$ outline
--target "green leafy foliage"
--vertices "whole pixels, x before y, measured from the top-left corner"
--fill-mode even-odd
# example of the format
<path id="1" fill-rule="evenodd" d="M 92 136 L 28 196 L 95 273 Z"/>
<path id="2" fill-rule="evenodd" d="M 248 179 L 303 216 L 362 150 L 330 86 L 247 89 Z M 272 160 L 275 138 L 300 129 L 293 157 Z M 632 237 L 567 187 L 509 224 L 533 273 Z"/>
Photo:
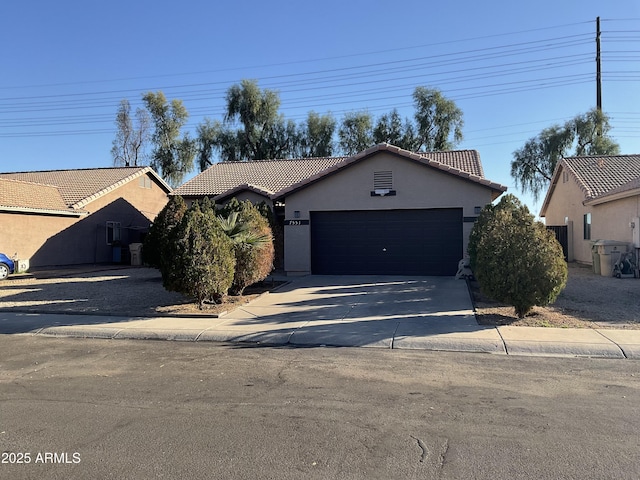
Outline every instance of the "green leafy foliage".
<path id="1" fill-rule="evenodd" d="M 174 187 L 180 184 L 187 173 L 193 169 L 193 162 L 197 151 L 195 142 L 186 132 L 180 139 L 180 133 L 188 118 L 188 113 L 181 100 L 173 100 L 169 104 L 162 91 L 155 92 L 148 92 L 143 95 L 143 101 L 153 120 L 154 130 L 151 139 L 154 146 L 151 165 L 170 185 Z"/>
<path id="2" fill-rule="evenodd" d="M 523 192 L 530 192 L 537 201 L 540 193 L 545 191 L 552 177 L 557 164 L 563 157 L 570 155 L 582 156 L 587 155 L 614 155 L 619 153 L 619 145 L 607 134 L 611 129 L 608 116 L 595 108 L 588 112 L 577 116 L 563 125 L 556 125 L 543 129 L 539 135 L 528 140 L 522 148 L 514 151 L 511 166 L 511 175 Z"/>
<path id="3" fill-rule="evenodd" d="M 272 232 L 267 219 L 261 214 L 260 210 L 249 201 L 239 202 L 234 198 L 224 207 L 220 211 L 219 219 L 221 227 L 233 242 L 236 264 L 233 282 L 230 293 L 234 295 L 241 295 L 246 287 L 267 277 L 273 268 L 274 254 L 274 245 Z"/>
<path id="4" fill-rule="evenodd" d="M 223 231 L 218 220 L 212 213 L 210 207 L 205 205 L 203 210 L 197 202 L 188 209 L 179 225 L 173 230 L 172 238 L 175 243 L 176 253 L 168 280 L 165 284 L 165 288 L 183 293 L 196 299 L 201 309 L 206 301 L 219 301 L 228 291 L 232 284 L 234 276 L 235 260 L 232 241 Z"/>
<path id="5" fill-rule="evenodd" d="M 230 86 L 226 96 L 226 111 L 222 121 L 207 119 L 197 127 L 197 153 L 199 166 L 202 171 L 214 164 L 216 155 L 223 161 L 244 161 L 298 157 L 326 157 L 336 154 L 353 155 L 378 143 L 389 143 L 411 151 L 440 151 L 454 148 L 462 139 L 463 114 L 454 101 L 445 98 L 439 90 L 420 86 L 415 89 L 413 95 L 415 111 L 412 119 L 402 119 L 396 109 L 376 120 L 367 112 L 347 112 L 339 124 L 330 113 L 322 115 L 312 111 L 308 113 L 306 120 L 297 124 L 279 112 L 280 100 L 278 92 L 267 89 L 260 89 L 256 81 L 242 80 L 240 84 Z"/>
<path id="6" fill-rule="evenodd" d="M 414 91 L 413 95 L 415 110 L 416 138 L 414 143 L 416 151 L 440 151 L 451 150 L 463 140 L 462 128 L 464 124 L 463 113 L 452 100 L 446 99 L 439 90 L 418 86 Z"/>
<path id="7" fill-rule="evenodd" d="M 173 246 L 171 242 L 171 234 L 173 230 L 181 221 L 187 209 L 187 207 L 182 197 L 176 195 L 170 197 L 168 202 L 157 216 L 144 240 L 143 249 L 145 263 L 160 270 L 163 274 L 167 271 L 165 263 L 166 259 L 170 258 L 172 254 Z"/>
<path id="8" fill-rule="evenodd" d="M 527 208 L 514 195 L 505 195 L 497 205 L 489 205 L 484 208 L 472 230 L 468 248 L 472 269 L 484 293 L 495 300 L 514 306 L 516 314 L 522 319 L 535 305 L 543 306 L 552 303 L 566 285 L 567 275 L 567 268 L 561 247 L 554 235 L 541 222 L 537 222 Z"/>
<path id="9" fill-rule="evenodd" d="M 373 121 L 371 115 L 366 112 L 352 112 L 346 114 L 338 131 L 339 141 L 339 145 L 342 152 L 347 155 L 354 155 L 363 150 L 373 145 L 373 138 L 372 133 Z"/>

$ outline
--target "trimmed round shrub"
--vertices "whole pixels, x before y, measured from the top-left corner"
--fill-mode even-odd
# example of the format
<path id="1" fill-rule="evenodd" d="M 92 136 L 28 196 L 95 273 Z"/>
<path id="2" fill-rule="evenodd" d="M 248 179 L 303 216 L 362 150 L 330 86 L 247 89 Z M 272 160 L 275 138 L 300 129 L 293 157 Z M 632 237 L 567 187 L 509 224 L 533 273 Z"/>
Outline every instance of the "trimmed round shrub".
<path id="1" fill-rule="evenodd" d="M 180 292 L 196 299 L 201 309 L 206 301 L 218 302 L 227 293 L 233 282 L 235 265 L 235 257 L 233 251 L 233 242 L 224 232 L 218 220 L 206 204 L 203 211 L 198 203 L 194 203 L 192 207 L 186 212 L 181 222 L 173 231 L 172 238 L 176 251 L 174 262 L 169 271 L 165 285 L 167 289 Z"/>
<path id="2" fill-rule="evenodd" d="M 173 230 L 181 221 L 187 209 L 187 207 L 182 197 L 178 196 L 171 196 L 168 202 L 156 217 L 145 238 L 143 244 L 143 254 L 145 263 L 160 270 L 164 275 L 166 268 L 164 261 L 172 256 L 171 234 Z"/>
<path id="3" fill-rule="evenodd" d="M 514 195 L 505 195 L 498 204 L 485 206 L 472 230 L 468 248 L 472 270 L 484 294 L 493 299 L 514 306 L 516 315 L 521 319 L 535 306 L 544 306 L 553 303 L 566 284 L 568 270 L 561 247 L 554 234 L 545 228 Z"/>

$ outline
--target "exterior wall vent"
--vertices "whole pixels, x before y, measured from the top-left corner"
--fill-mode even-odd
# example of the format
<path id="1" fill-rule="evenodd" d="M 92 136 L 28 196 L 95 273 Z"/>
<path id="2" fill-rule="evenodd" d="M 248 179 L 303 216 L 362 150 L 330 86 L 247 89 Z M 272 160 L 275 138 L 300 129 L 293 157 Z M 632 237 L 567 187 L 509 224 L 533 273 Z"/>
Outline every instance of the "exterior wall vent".
<path id="1" fill-rule="evenodd" d="M 374 173 L 374 190 L 379 190 L 384 189 L 391 190 L 393 187 L 393 178 L 392 171 L 378 171 Z"/>
<path id="2" fill-rule="evenodd" d="M 373 191 L 371 191 L 371 196 L 396 196 L 396 191 L 392 189 L 393 187 L 393 176 L 392 171 L 375 171 L 374 174 Z"/>

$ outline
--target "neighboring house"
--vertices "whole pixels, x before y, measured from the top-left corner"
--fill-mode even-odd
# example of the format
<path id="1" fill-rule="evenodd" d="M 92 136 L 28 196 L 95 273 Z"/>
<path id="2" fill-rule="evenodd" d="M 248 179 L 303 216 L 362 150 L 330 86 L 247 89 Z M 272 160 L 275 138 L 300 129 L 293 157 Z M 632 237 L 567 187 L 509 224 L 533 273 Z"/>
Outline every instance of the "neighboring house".
<path id="1" fill-rule="evenodd" d="M 128 261 L 128 244 L 140 242 L 155 217 L 167 202 L 171 189 L 150 167 L 123 167 L 90 169 L 0 173 L 0 250 L 6 254 L 29 262 L 30 267 L 37 267 L 88 263 L 123 262 Z"/>
<path id="2" fill-rule="evenodd" d="M 465 255 L 470 231 L 482 207 L 494 200 L 505 191 L 506 187 L 485 179 L 478 152 L 472 150 L 426 153 L 414 153 L 386 144 L 381 144 L 350 157 L 318 158 L 245 162 L 223 162 L 214 165 L 174 191 L 189 201 L 209 196 L 220 204 L 233 197 L 254 202 L 265 201 L 273 206 L 284 230 L 284 268 L 288 274 L 376 274 L 455 275 L 459 262 Z"/>
<path id="3" fill-rule="evenodd" d="M 567 226 L 568 260 L 592 264 L 592 243 L 597 240 L 613 240 L 631 244 L 638 241 L 640 206 L 640 155 L 617 155 L 613 156 L 589 156 L 564 158 L 557 165 L 541 209 L 540 215 L 548 226 Z"/>

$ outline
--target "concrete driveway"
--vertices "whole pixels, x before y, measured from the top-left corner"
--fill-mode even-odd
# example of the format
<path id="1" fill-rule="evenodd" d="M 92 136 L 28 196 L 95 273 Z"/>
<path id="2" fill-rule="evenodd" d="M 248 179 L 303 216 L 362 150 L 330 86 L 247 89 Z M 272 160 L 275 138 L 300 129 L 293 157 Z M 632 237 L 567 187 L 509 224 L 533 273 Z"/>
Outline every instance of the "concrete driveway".
<path id="1" fill-rule="evenodd" d="M 504 352 L 504 346 L 495 328 L 479 326 L 476 321 L 466 282 L 449 277 L 334 276 L 308 276 L 296 279 L 279 290 L 263 296 L 246 306 L 232 312 L 214 329 L 202 334 L 204 340 L 207 336 L 224 334 L 237 340 L 282 344 L 379 347 L 390 348 L 424 348 L 427 341 L 435 349 L 459 349 L 460 339 L 472 351 Z"/>
<path id="2" fill-rule="evenodd" d="M 581 356 L 611 358 L 640 358 L 640 330 L 534 328 L 505 326 L 495 327 L 477 325 L 466 282 L 449 277 L 335 276 L 308 276 L 291 279 L 289 284 L 221 317 L 203 316 L 148 317 L 53 313 L 26 313 L 14 311 L 0 311 L 0 334 L 20 334 L 65 336 L 113 339 L 151 339 L 193 341 L 246 342 L 263 345 L 344 346 L 479 352 L 519 355 Z"/>

